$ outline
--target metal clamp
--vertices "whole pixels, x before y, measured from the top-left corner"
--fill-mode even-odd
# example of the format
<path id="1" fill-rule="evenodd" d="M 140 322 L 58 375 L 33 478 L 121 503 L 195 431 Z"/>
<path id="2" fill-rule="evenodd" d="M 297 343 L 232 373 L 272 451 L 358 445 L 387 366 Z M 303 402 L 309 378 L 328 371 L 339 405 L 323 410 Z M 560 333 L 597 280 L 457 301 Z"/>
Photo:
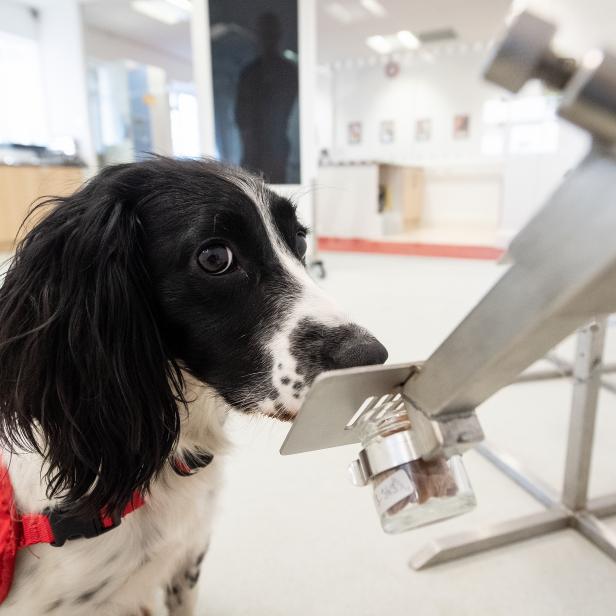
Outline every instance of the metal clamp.
<path id="1" fill-rule="evenodd" d="M 555 53 L 552 48 L 552 40 L 556 31 L 556 26 L 527 12 L 523 12 L 516 17 L 492 55 L 484 71 L 486 79 L 514 93 L 518 92 L 528 80 L 538 78 L 550 87 L 563 92 L 563 98 L 558 110 L 560 116 L 588 131 L 601 141 L 611 143 L 616 141 L 616 56 L 595 49 L 587 52 L 579 62 Z"/>
<path id="2" fill-rule="evenodd" d="M 358 459 L 353 461 L 349 466 L 348 470 L 351 476 L 352 483 L 357 486 L 365 486 L 370 479 L 383 472 L 420 458 L 427 452 L 423 449 L 422 444 L 417 442 L 415 431 L 411 429 L 395 433 L 381 438 L 379 442 L 371 443 L 359 452 Z"/>
<path id="3" fill-rule="evenodd" d="M 466 416 L 430 420 L 422 413 L 407 403 L 407 410 L 413 428 L 382 437 L 379 442 L 371 443 L 359 452 L 358 458 L 351 463 L 348 468 L 352 483 L 357 486 L 364 486 L 376 475 L 405 463 L 422 458 L 429 459 L 441 454 L 447 458 L 463 453 L 483 440 L 483 432 L 474 412 Z"/>

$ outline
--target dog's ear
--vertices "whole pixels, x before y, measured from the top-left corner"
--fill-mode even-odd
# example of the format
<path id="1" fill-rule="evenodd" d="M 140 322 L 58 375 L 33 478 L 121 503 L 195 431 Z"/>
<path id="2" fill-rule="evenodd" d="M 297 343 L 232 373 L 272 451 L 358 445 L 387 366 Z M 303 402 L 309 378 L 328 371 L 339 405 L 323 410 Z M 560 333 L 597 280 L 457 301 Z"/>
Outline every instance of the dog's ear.
<path id="1" fill-rule="evenodd" d="M 144 254 L 144 238 L 138 210 L 148 198 L 134 187 L 148 184 L 139 177 L 139 166 L 125 165 L 108 168 L 70 197 L 53 199 L 41 205 L 54 208 L 28 233 L 19 245 L 0 292 L 0 436 L 6 446 L 35 450 L 44 455 L 48 497 L 58 496 L 77 509 L 109 507 L 120 508 L 129 500 L 134 490 L 146 490 L 174 447 L 179 433 L 178 404 L 184 404 L 182 372 L 168 353 L 160 331 L 156 304 Z"/>

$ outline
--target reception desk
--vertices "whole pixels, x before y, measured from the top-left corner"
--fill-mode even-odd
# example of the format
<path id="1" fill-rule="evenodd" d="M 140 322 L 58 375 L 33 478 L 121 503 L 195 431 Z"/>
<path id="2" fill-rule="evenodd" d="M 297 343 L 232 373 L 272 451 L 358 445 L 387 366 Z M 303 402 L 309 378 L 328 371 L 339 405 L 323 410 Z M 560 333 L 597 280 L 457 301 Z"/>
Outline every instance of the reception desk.
<path id="1" fill-rule="evenodd" d="M 420 224 L 424 202 L 424 170 L 418 167 L 373 163 L 359 163 L 357 164 L 332 164 L 319 167 L 317 181 L 317 234 L 322 237 L 347 238 L 371 238 L 375 239 L 412 230 Z"/>
<path id="2" fill-rule="evenodd" d="M 83 181 L 83 169 L 78 167 L 58 166 L 13 166 L 0 164 L 0 250 L 7 251 L 13 249 L 18 231 L 32 204 L 38 199 L 47 195 L 62 196 L 72 193 Z"/>

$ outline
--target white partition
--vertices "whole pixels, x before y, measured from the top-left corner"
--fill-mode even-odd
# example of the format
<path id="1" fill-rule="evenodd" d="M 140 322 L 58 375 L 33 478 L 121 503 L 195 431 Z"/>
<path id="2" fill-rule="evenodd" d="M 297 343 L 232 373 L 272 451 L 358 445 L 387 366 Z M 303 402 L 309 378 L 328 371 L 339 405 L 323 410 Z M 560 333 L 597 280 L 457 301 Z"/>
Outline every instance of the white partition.
<path id="1" fill-rule="evenodd" d="M 434 227 L 477 226 L 496 229 L 500 221 L 502 197 L 502 165 L 482 165 L 430 166 L 425 168 L 426 184 L 422 221 L 423 226 Z"/>
<path id="2" fill-rule="evenodd" d="M 382 223 L 378 208 L 378 184 L 379 166 L 375 164 L 359 164 L 355 165 L 325 166 L 319 169 L 316 189 L 317 213 L 317 232 L 319 236 L 339 238 L 372 238 L 382 236 Z"/>

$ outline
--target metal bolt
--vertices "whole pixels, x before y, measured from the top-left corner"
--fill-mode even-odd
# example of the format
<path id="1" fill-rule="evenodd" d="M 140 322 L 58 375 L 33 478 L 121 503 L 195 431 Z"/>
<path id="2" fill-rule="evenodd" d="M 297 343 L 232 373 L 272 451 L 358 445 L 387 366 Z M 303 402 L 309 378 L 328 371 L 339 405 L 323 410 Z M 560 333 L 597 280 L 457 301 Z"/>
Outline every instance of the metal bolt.
<path id="1" fill-rule="evenodd" d="M 552 88 L 563 89 L 573 75 L 577 65 L 574 60 L 557 56 L 551 48 L 552 40 L 556 31 L 555 25 L 545 21 L 527 12 L 522 12 L 512 21 L 504 37 L 493 53 L 484 72 L 485 78 L 516 94 L 530 79 L 538 78 Z"/>

